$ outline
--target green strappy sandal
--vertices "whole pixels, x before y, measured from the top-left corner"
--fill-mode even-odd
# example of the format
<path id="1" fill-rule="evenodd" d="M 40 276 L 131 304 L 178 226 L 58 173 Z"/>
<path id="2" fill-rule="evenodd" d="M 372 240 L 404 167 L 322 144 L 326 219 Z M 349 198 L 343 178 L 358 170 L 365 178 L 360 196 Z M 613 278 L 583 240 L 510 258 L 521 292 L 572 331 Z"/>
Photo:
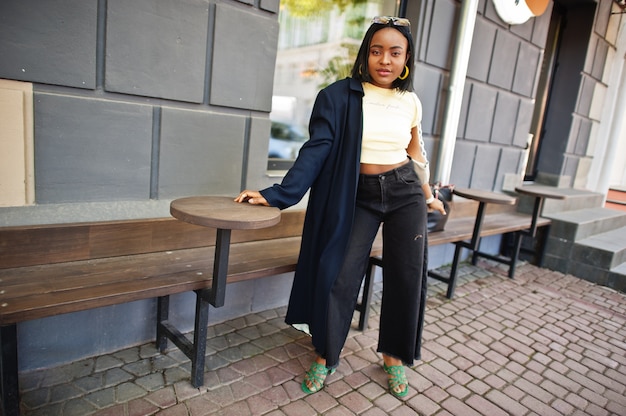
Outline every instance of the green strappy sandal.
<path id="1" fill-rule="evenodd" d="M 335 369 L 329 369 L 324 365 L 318 363 L 314 361 L 311 365 L 310 369 L 306 373 L 303 381 L 301 385 L 302 390 L 306 393 L 309 394 L 315 393 L 323 388 L 326 377 L 334 373 Z M 311 383 L 311 388 L 308 388 L 307 381 Z"/>
<path id="2" fill-rule="evenodd" d="M 400 398 L 406 396 L 408 393 L 408 382 L 403 365 L 392 366 L 388 366 L 383 363 L 383 367 L 386 373 L 390 376 L 388 379 L 388 384 L 390 392 L 395 396 Z M 397 387 L 404 385 L 404 389 L 400 391 L 396 391 Z"/>

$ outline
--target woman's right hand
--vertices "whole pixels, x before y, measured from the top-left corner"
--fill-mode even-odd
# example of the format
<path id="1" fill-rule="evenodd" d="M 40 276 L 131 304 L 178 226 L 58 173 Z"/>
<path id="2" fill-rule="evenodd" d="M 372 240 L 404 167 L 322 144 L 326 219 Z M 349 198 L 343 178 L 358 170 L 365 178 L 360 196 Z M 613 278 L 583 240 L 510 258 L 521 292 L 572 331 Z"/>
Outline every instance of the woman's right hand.
<path id="1" fill-rule="evenodd" d="M 251 204 L 256 205 L 270 206 L 266 199 L 261 195 L 258 191 L 244 190 L 233 200 L 239 203 L 247 202 Z"/>

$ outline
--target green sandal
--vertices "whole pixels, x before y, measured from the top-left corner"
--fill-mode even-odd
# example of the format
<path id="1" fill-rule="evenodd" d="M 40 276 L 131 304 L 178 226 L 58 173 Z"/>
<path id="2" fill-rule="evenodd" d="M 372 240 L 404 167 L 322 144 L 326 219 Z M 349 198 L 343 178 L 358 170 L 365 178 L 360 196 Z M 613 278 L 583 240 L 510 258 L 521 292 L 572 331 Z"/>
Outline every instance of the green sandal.
<path id="1" fill-rule="evenodd" d="M 310 369 L 306 372 L 305 377 L 301 385 L 302 390 L 306 393 L 309 394 L 315 393 L 323 388 L 325 380 L 327 376 L 334 373 L 335 369 L 329 369 L 324 365 L 318 363 L 314 361 L 311 365 Z M 308 387 L 307 380 L 310 384 L 311 388 Z"/>
<path id="2" fill-rule="evenodd" d="M 388 379 L 388 384 L 390 392 L 395 396 L 400 398 L 406 396 L 408 393 L 408 382 L 403 365 L 393 366 L 388 366 L 383 363 L 383 367 L 386 373 L 390 376 Z M 398 387 L 404 385 L 404 389 L 400 391 L 396 390 Z"/>

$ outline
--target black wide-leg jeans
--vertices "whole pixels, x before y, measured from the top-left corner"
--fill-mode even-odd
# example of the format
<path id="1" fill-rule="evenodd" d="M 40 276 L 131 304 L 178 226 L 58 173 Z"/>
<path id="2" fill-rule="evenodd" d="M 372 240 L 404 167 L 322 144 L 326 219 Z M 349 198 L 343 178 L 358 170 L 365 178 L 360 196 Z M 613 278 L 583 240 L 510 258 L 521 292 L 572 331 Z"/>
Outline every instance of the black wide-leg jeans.
<path id="1" fill-rule="evenodd" d="M 400 359 L 404 364 L 413 365 L 413 360 L 420 357 L 421 340 L 427 273 L 427 209 L 420 181 L 413 168 L 413 162 L 409 161 L 406 165 L 378 175 L 360 175 L 357 194 L 356 209 L 351 235 L 344 262 L 330 293 L 327 322 L 327 340 L 326 351 L 316 351 L 326 359 L 327 368 L 335 368 L 338 364 L 341 351 L 347 338 L 359 292 L 366 269 L 372 245 L 381 224 L 383 224 L 383 286 L 379 333 L 378 352 Z"/>

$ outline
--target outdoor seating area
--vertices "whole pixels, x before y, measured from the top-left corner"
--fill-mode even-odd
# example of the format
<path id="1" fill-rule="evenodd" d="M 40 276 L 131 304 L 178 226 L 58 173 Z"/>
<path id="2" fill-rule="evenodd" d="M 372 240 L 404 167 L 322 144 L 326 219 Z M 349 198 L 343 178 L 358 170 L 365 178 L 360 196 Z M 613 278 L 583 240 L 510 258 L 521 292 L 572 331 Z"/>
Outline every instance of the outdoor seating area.
<path id="1" fill-rule="evenodd" d="M 226 241 L 230 251 L 230 263 L 227 253 L 228 273 L 222 264 L 220 273 L 215 271 L 223 247 L 216 247 L 216 238 L 223 231 L 166 218 L 100 223 L 13 227 L 3 229 L 1 244 L 7 249 L 0 265 L 0 273 L 5 289 L 0 296 L 3 306 L 0 310 L 0 324 L 2 343 L 2 401 L 7 416 L 18 415 L 16 404 L 19 393 L 16 326 L 18 322 L 144 299 L 158 298 L 156 342 L 163 351 L 167 348 L 167 339 L 173 341 L 192 362 L 191 383 L 195 388 L 203 385 L 206 338 L 204 330 L 209 319 L 209 306 L 222 307 L 226 283 L 260 278 L 293 271 L 297 262 L 304 211 L 292 210 L 283 212 L 281 222 L 277 225 L 259 229 L 234 229 L 231 243 L 230 232 Z M 433 271 L 431 275 L 447 284 L 447 298 L 453 296 L 462 248 L 471 248 L 478 253 L 481 237 L 522 231 L 538 222 L 539 226 L 549 226 L 549 219 L 532 219 L 530 215 L 516 211 L 515 198 L 491 192 L 464 190 L 459 195 L 473 198 L 454 201 L 446 229 L 429 235 L 429 245 L 454 243 L 456 248 L 452 267 L 446 277 Z M 192 343 L 167 321 L 169 295 L 195 290 L 197 297 L 194 338 Z M 379 234 L 372 250 L 370 272 L 366 278 L 363 299 L 356 308 L 360 313 L 360 329 L 366 329 L 373 288 L 371 272 L 374 266 L 381 266 L 382 242 Z M 509 266 L 509 276 L 515 265 L 518 248 L 513 257 L 505 261 Z M 212 270 L 222 276 L 216 279 L 206 275 Z M 225 224 L 212 220 L 207 226 Z M 237 228 L 245 225 L 228 225 Z"/>
<path id="2" fill-rule="evenodd" d="M 380 355 L 376 353 L 380 297 L 380 286 L 375 284 L 369 327 L 363 332 L 356 330 L 356 316 L 337 372 L 330 377 L 323 391 L 307 397 L 299 388 L 313 353 L 309 338 L 283 323 L 285 309 L 273 309 L 210 325 L 208 329 L 207 368 L 203 387 L 194 389 L 189 382 L 191 362 L 176 347 L 161 355 L 152 342 L 54 368 L 21 374 L 22 406 L 24 416 L 47 415 L 69 416 L 174 415 L 361 415 L 626 415 L 626 295 L 572 276 L 522 263 L 518 265 L 515 279 L 508 278 L 506 267 L 488 260 L 479 260 L 478 266 L 463 264 L 459 270 L 459 280 L 455 298 L 445 298 L 446 286 L 434 280 L 429 286 L 423 356 L 407 373 L 411 387 L 409 395 L 402 401 L 388 393 Z"/>

